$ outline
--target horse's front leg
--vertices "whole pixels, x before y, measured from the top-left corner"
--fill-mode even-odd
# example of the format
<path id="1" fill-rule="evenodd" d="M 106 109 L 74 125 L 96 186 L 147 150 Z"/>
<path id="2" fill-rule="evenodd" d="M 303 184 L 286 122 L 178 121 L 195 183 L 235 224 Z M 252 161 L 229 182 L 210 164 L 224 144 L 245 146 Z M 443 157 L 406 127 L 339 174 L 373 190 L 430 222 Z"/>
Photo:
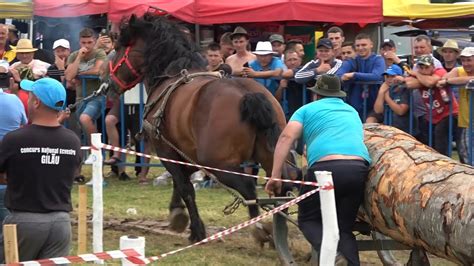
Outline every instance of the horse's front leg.
<path id="1" fill-rule="evenodd" d="M 189 222 L 189 217 L 185 210 L 186 206 L 184 204 L 182 200 L 181 193 L 180 195 L 179 190 L 177 187 L 178 182 L 173 182 L 173 188 L 171 200 L 169 207 L 170 214 L 169 215 L 169 223 L 170 221 L 169 228 L 172 230 L 180 233 L 184 231 L 187 227 Z"/>
<path id="2" fill-rule="evenodd" d="M 178 165 L 169 163 L 163 163 L 168 171 L 170 172 L 173 178 L 173 193 L 170 205 L 170 228 L 176 227 L 180 229 L 187 226 L 188 219 L 184 212 L 182 201 L 183 201 L 188 211 L 191 222 L 190 226 L 191 234 L 189 238 L 190 242 L 196 242 L 205 238 L 206 234 L 204 225 L 199 215 L 195 199 L 195 193 L 193 185 L 190 181 L 189 177 L 192 171 Z"/>
<path id="3" fill-rule="evenodd" d="M 191 222 L 190 226 L 191 234 L 189 240 L 194 243 L 204 239 L 206 236 L 206 232 L 204 224 L 200 217 L 196 203 L 195 196 L 195 191 L 193 185 L 187 176 L 184 180 L 180 180 L 184 183 L 179 187 L 181 188 L 180 193 L 185 204 L 188 210 Z"/>

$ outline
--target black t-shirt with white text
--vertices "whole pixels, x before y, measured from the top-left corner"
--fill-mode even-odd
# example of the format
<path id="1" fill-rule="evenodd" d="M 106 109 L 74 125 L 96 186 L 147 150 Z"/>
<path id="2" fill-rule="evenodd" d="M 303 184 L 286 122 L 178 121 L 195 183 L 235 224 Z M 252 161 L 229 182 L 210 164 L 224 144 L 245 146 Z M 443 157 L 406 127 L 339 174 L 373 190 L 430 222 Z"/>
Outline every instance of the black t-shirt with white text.
<path id="1" fill-rule="evenodd" d="M 7 188 L 5 198 L 5 206 L 10 210 L 44 213 L 58 211 L 68 212 L 72 210 L 71 199 L 71 190 L 74 176 L 81 162 L 80 141 L 74 132 L 61 126 L 53 127 L 34 125 L 28 125 L 9 133 L 5 136 L 0 146 L 0 172 L 5 172 L 7 176 Z"/>

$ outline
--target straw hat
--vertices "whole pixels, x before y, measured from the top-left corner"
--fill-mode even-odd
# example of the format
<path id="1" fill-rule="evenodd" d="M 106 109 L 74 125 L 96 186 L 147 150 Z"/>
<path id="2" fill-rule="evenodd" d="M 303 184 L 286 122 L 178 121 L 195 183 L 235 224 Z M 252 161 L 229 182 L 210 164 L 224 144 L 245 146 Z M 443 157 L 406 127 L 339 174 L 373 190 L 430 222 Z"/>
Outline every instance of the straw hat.
<path id="1" fill-rule="evenodd" d="M 443 46 L 437 49 L 438 53 L 442 53 L 444 49 L 451 49 L 457 52 L 458 53 L 460 53 L 461 50 L 459 49 L 458 44 L 455 40 L 449 39 L 447 39 Z"/>
<path id="2" fill-rule="evenodd" d="M 37 48 L 33 48 L 32 42 L 28 39 L 19 39 L 16 48 L 16 52 L 19 53 L 23 53 L 34 52 L 38 50 Z"/>

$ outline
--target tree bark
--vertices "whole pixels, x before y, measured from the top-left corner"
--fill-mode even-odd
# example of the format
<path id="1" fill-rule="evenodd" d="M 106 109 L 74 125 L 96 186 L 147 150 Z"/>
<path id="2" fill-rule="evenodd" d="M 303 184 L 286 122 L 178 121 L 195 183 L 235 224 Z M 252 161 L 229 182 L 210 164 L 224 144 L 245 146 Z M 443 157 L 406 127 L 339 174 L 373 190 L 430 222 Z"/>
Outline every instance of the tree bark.
<path id="1" fill-rule="evenodd" d="M 459 264 L 470 265 L 474 264 L 474 168 L 442 155 L 429 147 L 422 144 L 409 135 L 393 127 L 375 124 L 366 124 L 365 129 L 365 141 L 372 159 L 371 167 L 365 191 L 365 197 L 363 205 L 367 216 L 362 218 L 378 231 L 402 243 L 415 248 L 421 248 L 431 253 Z"/>

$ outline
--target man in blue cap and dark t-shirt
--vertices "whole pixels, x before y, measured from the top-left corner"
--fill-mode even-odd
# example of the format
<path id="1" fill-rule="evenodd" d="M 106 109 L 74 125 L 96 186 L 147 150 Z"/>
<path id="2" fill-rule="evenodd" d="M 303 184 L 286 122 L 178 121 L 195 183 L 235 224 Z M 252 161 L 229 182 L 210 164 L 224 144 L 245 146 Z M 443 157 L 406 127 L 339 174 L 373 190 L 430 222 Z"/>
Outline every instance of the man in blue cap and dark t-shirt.
<path id="1" fill-rule="evenodd" d="M 31 124 L 11 132 L 5 136 L 0 147 L 0 172 L 6 173 L 7 179 L 7 189 L 4 203 L 11 213 L 4 219 L 4 224 L 17 224 L 19 256 L 20 261 L 34 260 L 68 255 L 71 241 L 71 226 L 69 213 L 72 209 L 71 202 L 71 191 L 74 174 L 81 162 L 80 149 L 80 140 L 73 132 L 61 126 L 58 121 L 59 112 L 63 110 L 66 100 L 66 91 L 61 83 L 51 78 L 43 78 L 34 82 L 26 80 L 21 81 L 21 86 L 24 90 L 29 91 L 28 108 L 28 117 Z M 4 262 L 3 235 L 0 241 L 0 262 Z"/>

